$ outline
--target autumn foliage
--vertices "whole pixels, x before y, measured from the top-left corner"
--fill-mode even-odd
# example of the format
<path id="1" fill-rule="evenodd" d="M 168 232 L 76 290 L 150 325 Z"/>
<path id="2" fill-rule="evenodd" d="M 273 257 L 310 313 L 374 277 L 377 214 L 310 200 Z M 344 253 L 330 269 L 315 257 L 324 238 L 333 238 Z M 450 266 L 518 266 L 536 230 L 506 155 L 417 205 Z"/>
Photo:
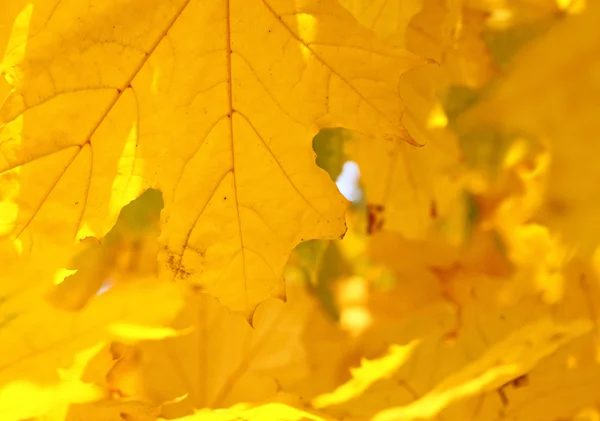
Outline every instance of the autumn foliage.
<path id="1" fill-rule="evenodd" d="M 600 417 L 600 172 L 595 153 L 600 139 L 600 2 L 586 0 L 0 0 L 0 287 L 0 421 L 237 421 L 415 421 L 598 421 Z"/>

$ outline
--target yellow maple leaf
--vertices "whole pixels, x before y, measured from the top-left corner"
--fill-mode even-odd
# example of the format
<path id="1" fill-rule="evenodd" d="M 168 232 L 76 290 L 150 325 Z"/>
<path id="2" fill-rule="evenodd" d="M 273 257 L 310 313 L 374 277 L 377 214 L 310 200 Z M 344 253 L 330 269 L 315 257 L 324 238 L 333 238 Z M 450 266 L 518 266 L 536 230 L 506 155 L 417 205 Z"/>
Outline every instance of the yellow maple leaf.
<path id="1" fill-rule="evenodd" d="M 166 277 L 189 278 L 232 308 L 249 316 L 260 301 L 271 296 L 282 296 L 281 273 L 290 251 L 297 243 L 310 238 L 335 238 L 343 233 L 345 201 L 314 163 L 310 140 L 320 125 L 340 124 L 373 136 L 410 140 L 401 124 L 403 103 L 396 90 L 399 75 L 423 61 L 409 52 L 387 46 L 359 26 L 335 1 L 255 1 L 223 0 L 206 4 L 200 1 L 136 1 L 123 5 L 110 0 L 98 0 L 92 4 L 74 2 L 56 4 L 48 0 L 33 8 L 27 39 L 6 52 L 0 70 L 14 87 L 0 110 L 3 180 L 17 192 L 11 199 L 13 213 L 3 214 L 3 223 L 16 236 L 38 238 L 61 232 L 55 246 L 65 245 L 84 225 L 101 237 L 113 223 L 120 208 L 149 186 L 161 190 L 165 199 L 162 260 Z"/>
<path id="2" fill-rule="evenodd" d="M 164 404 L 163 413 L 170 417 L 183 415 L 202 408 L 225 408 L 241 402 L 258 402 L 272 398 L 282 389 L 310 397 L 332 384 L 341 370 L 336 370 L 336 365 L 342 366 L 345 349 L 344 338 L 334 334 L 338 339 L 318 335 L 326 320 L 309 296 L 295 287 L 287 303 L 271 299 L 260 304 L 253 317 L 253 327 L 240 315 L 232 312 L 207 294 L 195 294 L 189 297 L 188 304 L 173 326 L 185 329 L 185 333 L 159 341 L 148 341 L 132 346 L 115 345 L 114 352 L 118 360 L 107 376 L 109 387 L 125 397 L 156 405 Z M 332 341 L 328 348 L 311 350 L 311 346 Z M 340 362 L 333 364 L 329 358 L 335 355 L 340 355 Z M 314 345 L 304 343 L 314 339 Z"/>

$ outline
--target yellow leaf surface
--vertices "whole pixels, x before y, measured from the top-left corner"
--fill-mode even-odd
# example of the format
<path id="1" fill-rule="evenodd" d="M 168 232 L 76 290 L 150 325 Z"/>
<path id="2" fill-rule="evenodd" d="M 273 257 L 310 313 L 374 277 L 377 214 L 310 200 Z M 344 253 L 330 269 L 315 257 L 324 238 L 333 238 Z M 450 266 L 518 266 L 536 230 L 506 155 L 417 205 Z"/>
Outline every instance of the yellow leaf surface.
<path id="1" fill-rule="evenodd" d="M 426 0 L 412 19 L 399 30 L 403 46 L 420 55 L 434 59 L 437 63 L 407 72 L 402 78 L 398 89 L 407 105 L 403 119 L 405 127 L 422 148 L 413 148 L 408 145 L 381 139 L 372 140 L 359 137 L 348 153 L 349 157 L 358 163 L 361 171 L 361 181 L 374 223 L 370 231 L 382 229 L 398 232 L 412 239 L 424 239 L 429 231 L 438 229 L 456 240 L 461 240 L 462 228 L 459 220 L 463 211 L 460 200 L 462 186 L 460 153 L 456 137 L 447 128 L 448 120 L 441 103 L 441 97 L 451 83 L 479 87 L 489 80 L 495 71 L 481 36 L 483 24 L 483 14 L 464 5 L 462 1 Z M 370 9 L 366 2 L 357 1 L 353 6 L 358 14 L 363 13 L 366 20 Z M 389 1 L 382 2 L 384 7 L 397 7 L 405 2 Z M 402 23 L 392 16 L 383 14 L 389 22 Z"/>
<path id="2" fill-rule="evenodd" d="M 23 22 L 27 24 L 27 15 L 31 12 L 31 7 L 25 8 L 26 0 L 16 0 L 3 4 L 0 10 L 2 17 L 0 20 L 0 57 L 2 57 L 8 45 L 11 33 L 18 30 L 18 25 Z M 4 99 L 9 93 L 10 91 L 10 86 L 4 78 L 0 77 L 0 104 Z M 19 35 L 13 38 L 15 42 L 19 42 Z M 21 38 L 20 42 L 24 42 L 24 38 Z M 17 19 L 21 13 L 21 19 Z M 26 37 L 26 32 L 22 35 Z"/>
<path id="3" fill-rule="evenodd" d="M 406 30 L 411 19 L 422 8 L 423 0 L 409 0 L 405 1 L 395 0 L 340 0 L 340 3 L 362 24 L 372 30 L 384 39 L 396 45 L 405 47 L 405 40 Z"/>
<path id="4" fill-rule="evenodd" d="M 327 412 L 348 419 L 366 419 L 385 408 L 402 407 L 399 415 L 389 419 L 426 419 L 463 420 L 466 414 L 480 420 L 493 420 L 500 416 L 538 420 L 551 419 L 554 413 L 567 417 L 587 403 L 594 401 L 592 389 L 597 386 L 597 328 L 598 284 L 593 273 L 575 261 L 554 262 L 544 232 L 538 227 L 525 227 L 520 233 L 523 244 L 509 245 L 517 254 L 510 256 L 519 269 L 509 272 L 493 269 L 494 248 L 487 251 L 490 256 L 476 256 L 486 249 L 482 243 L 473 243 L 474 252 L 463 249 L 444 251 L 443 247 L 405 241 L 403 248 L 393 236 L 380 233 L 372 238 L 378 241 L 379 258 L 392 265 L 398 276 L 394 285 L 378 292 L 372 287 L 366 309 L 371 315 L 372 326 L 360 338 L 360 352 L 376 359 L 382 344 L 403 343 L 417 337 L 422 343 L 404 364 L 381 376 L 355 395 L 332 392 Z M 556 284 L 546 279 L 548 274 L 562 278 L 559 299 L 547 301 L 546 290 L 553 294 Z M 566 383 L 576 390 L 566 398 L 559 397 Z M 436 303 L 444 303 L 454 311 L 439 313 Z M 351 381 L 337 391 L 343 391 L 351 386 Z M 524 253 L 536 254 L 535 258 L 525 257 Z M 490 272 L 487 278 L 480 275 L 486 270 Z M 569 379 L 563 384 L 561 378 Z"/>
<path id="5" fill-rule="evenodd" d="M 465 311 L 466 319 L 457 334 L 457 341 L 449 340 L 448 335 L 429 335 L 425 332 L 421 335 L 423 342 L 409 358 L 400 365 L 388 365 L 389 371 L 376 376 L 359 370 L 361 376 L 350 381 L 322 399 L 328 413 L 349 419 L 369 419 L 383 410 L 377 417 L 396 420 L 413 419 L 435 419 L 438 414 L 447 420 L 462 420 L 465 414 L 481 411 L 480 420 L 493 420 L 500 410 L 524 416 L 522 411 L 531 414 L 534 409 L 522 409 L 522 402 L 542 395 L 545 390 L 554 393 L 561 388 L 560 377 L 567 376 L 578 387 L 591 384 L 593 377 L 587 371 L 597 372 L 596 364 L 587 362 L 583 368 L 574 372 L 564 364 L 570 354 L 556 353 L 581 336 L 589 343 L 590 335 L 584 336 L 592 326 L 589 320 L 582 319 L 576 322 L 563 324 L 547 320 L 538 323 L 534 322 L 521 329 L 517 325 L 531 317 L 526 310 L 524 316 L 517 314 L 524 309 L 504 309 L 500 319 L 495 315 L 484 318 L 478 323 L 473 321 L 474 314 Z M 552 387 L 536 380 L 530 389 L 521 390 L 510 404 L 499 399 L 504 387 L 519 378 L 537 378 L 541 375 L 552 377 Z M 590 401 L 592 393 L 586 393 L 570 405 L 560 398 L 556 406 L 562 406 L 562 411 Z M 372 379 L 365 388 L 356 389 L 352 384 L 359 384 L 367 378 Z M 509 335 L 494 344 L 495 338 L 508 328 Z M 387 355 L 372 362 L 384 361 L 392 356 Z M 486 402 L 486 406 L 480 407 L 482 401 Z M 348 393 L 349 389 L 358 393 Z"/>
<path id="6" fill-rule="evenodd" d="M 419 149 L 404 142 L 396 142 L 383 139 L 366 139 L 359 136 L 355 142 L 350 142 L 348 155 L 359 164 L 361 175 L 361 184 L 365 186 L 369 215 L 369 224 L 368 231 L 372 233 L 383 229 L 398 232 L 410 239 L 423 239 L 440 218 L 446 216 L 454 210 L 459 188 L 458 177 L 452 175 L 452 169 L 455 164 L 456 155 L 451 140 L 444 145 L 428 144 Z"/>
<path id="7" fill-rule="evenodd" d="M 305 421 L 309 420 L 318 421 L 335 421 L 329 417 L 324 418 L 282 403 L 275 402 L 255 406 L 240 404 L 227 409 L 215 410 L 205 410 L 197 411 L 195 414 L 172 420 L 175 421 L 236 421 L 240 420 L 251 421 Z M 162 418 L 161 421 L 167 421 Z"/>
<path id="8" fill-rule="evenodd" d="M 491 348 L 479 359 L 462 370 L 443 381 L 427 394 L 409 405 L 404 407 L 388 409 L 376 415 L 372 420 L 377 421 L 425 419 L 432 418 L 451 403 L 469 396 L 496 389 L 504 384 L 525 374 L 543 358 L 556 351 L 560 346 L 589 331 L 592 323 L 583 319 L 564 325 L 557 324 L 548 318 L 524 327 Z"/>
<path id="9" fill-rule="evenodd" d="M 281 273 L 292 246 L 309 238 L 336 238 L 344 232 L 343 210 L 347 204 L 324 173 L 315 166 L 310 141 L 320 125 L 340 124 L 375 137 L 410 140 L 401 124 L 403 103 L 396 89 L 399 75 L 423 61 L 409 52 L 384 45 L 362 28 L 335 1 L 225 0 L 207 3 L 198 0 L 134 1 L 125 5 L 106 0 L 89 3 L 43 1 L 36 5 L 31 16 L 27 41 L 7 52 L 0 70 L 15 88 L 0 109 L 3 182 L 15 192 L 2 224 L 15 236 L 39 239 L 56 231 L 65 233 L 56 246 L 62 246 L 84 226 L 101 237 L 113 223 L 120 208 L 148 186 L 161 190 L 165 199 L 162 259 L 165 277 L 189 278 L 235 310 L 250 315 L 258 303 L 267 297 L 282 296 Z M 44 221 L 45 213 L 62 216 Z"/>
<path id="10" fill-rule="evenodd" d="M 145 244 L 153 252 L 155 272 L 157 236 L 156 226 L 136 212 L 132 220 L 145 224 L 145 229 L 134 233 L 136 225 L 125 218 L 102 240 L 89 238 L 82 242 L 83 252 L 76 255 L 72 263 L 77 269 L 64 269 L 56 272 L 54 281 L 59 285 L 53 285 L 40 263 L 23 265 L 30 251 L 15 256 L 15 250 L 3 250 L 2 261 L 6 265 L 0 289 L 0 340 L 5 346 L 0 356 L 0 386 L 3 404 L 15 405 L 13 394 L 21 394 L 20 411 L 37 411 L 48 420 L 62 420 L 70 403 L 96 399 L 103 390 L 78 382 L 65 382 L 65 369 L 82 349 L 117 337 L 129 340 L 166 334 L 164 325 L 169 323 L 179 310 L 181 303 L 179 286 L 157 281 L 151 270 L 141 265 L 128 271 L 125 282 L 115 282 L 115 275 L 125 272 L 116 262 L 115 256 L 124 257 L 132 244 L 138 242 L 140 254 L 129 261 L 152 261 L 145 253 Z M 121 213 L 127 216 L 145 200 L 138 200 Z M 25 400 L 39 403 L 27 408 L 24 404 Z M 63 405 L 58 409 L 50 408 L 52 402 Z M 48 250 L 46 258 L 54 258 L 53 250 Z M 112 248 L 112 259 L 103 253 Z M 154 214 L 157 218 L 160 207 L 154 206 Z M 138 303 L 149 303 L 142 309 Z M 78 365 L 78 370 L 83 371 L 83 363 Z M 90 398 L 92 391 L 98 392 Z"/>
<path id="11" fill-rule="evenodd" d="M 476 287 L 478 300 L 486 302 L 489 307 L 487 313 L 498 304 L 491 297 L 499 287 L 508 283 L 508 279 L 494 277 L 509 276 L 509 263 L 501 253 L 493 236 L 478 234 L 471 239 L 470 247 L 450 243 L 442 236 L 434 236 L 422 241 L 409 240 L 397 233 L 383 231 L 369 237 L 369 254 L 375 263 L 388 269 L 393 277 L 393 283 L 385 288 L 372 287 L 365 302 L 365 308 L 372 320 L 371 325 L 359 337 L 361 355 L 370 358 L 377 357 L 392 344 L 405 343 L 417 338 L 459 329 L 463 315 L 473 305 L 469 290 Z M 477 307 L 471 316 L 481 318 Z"/>
<path id="12" fill-rule="evenodd" d="M 452 84 L 479 87 L 488 81 L 495 73 L 494 66 L 482 37 L 482 33 L 485 27 L 486 17 L 485 13 L 471 6 L 469 1 L 461 0 L 425 0 L 422 10 L 413 18 L 408 28 L 406 48 L 417 53 L 422 54 L 437 61 L 441 68 L 440 81 L 432 86 L 438 89 L 443 88 L 443 84 Z"/>
<path id="13" fill-rule="evenodd" d="M 92 402 L 71 404 L 66 414 L 65 421 L 120 421 L 124 420 L 147 421 L 155 421 L 160 416 L 161 410 L 160 406 L 154 405 L 144 402 L 122 398 L 117 390 L 112 389 L 107 375 L 115 363 L 116 340 L 122 340 L 117 336 L 113 341 L 102 348 L 86 366 L 81 379 L 86 382 L 98 386 L 104 392 L 102 397 Z M 123 343 L 119 342 L 120 346 L 123 347 Z"/>
<path id="14" fill-rule="evenodd" d="M 122 209 L 115 225 L 101 240 L 89 236 L 80 242 L 80 249 L 72 258 L 67 269 L 69 276 L 55 278 L 55 285 L 47 296 L 56 307 L 74 311 L 82 309 L 103 288 L 107 288 L 114 284 L 157 275 L 157 261 L 160 211 L 163 205 L 161 192 L 150 189 Z"/>
<path id="15" fill-rule="evenodd" d="M 334 342 L 328 353 L 311 356 L 311 347 L 303 342 L 317 337 L 318 321 L 312 317 L 320 312 L 306 294 L 292 291 L 287 304 L 273 298 L 260 304 L 255 313 L 252 328 L 242 315 L 233 313 L 213 298 L 205 294 L 192 295 L 182 313 L 175 322 L 175 327 L 187 329 L 187 333 L 160 341 L 143 342 L 133 346 L 115 345 L 114 352 L 119 359 L 107 375 L 110 387 L 126 397 L 157 405 L 182 398 L 180 402 L 165 405 L 163 413 L 171 417 L 180 416 L 199 408 L 224 408 L 240 402 L 258 402 L 274 397 L 281 388 L 310 396 L 328 386 L 325 373 L 337 374 L 329 357 L 344 354 L 344 341 Z M 303 385 L 309 375 L 313 380 Z"/>
<path id="16" fill-rule="evenodd" d="M 0 416 L 2 420 L 11 421 L 19 421 L 26 419 L 41 417 L 45 420 L 52 421 L 63 421 L 69 404 L 93 401 L 103 398 L 103 390 L 95 384 L 80 381 L 86 364 L 99 350 L 101 345 L 79 352 L 72 367 L 61 371 L 60 379 L 57 383 L 41 385 L 25 381 L 11 383 L 4 387 L 0 384 Z"/>
<path id="17" fill-rule="evenodd" d="M 358 396 L 362 393 L 376 381 L 389 376 L 404 364 L 416 346 L 418 346 L 418 341 L 414 341 L 406 345 L 402 346 L 395 345 L 391 347 L 386 356 L 376 360 L 363 360 L 360 367 L 351 371 L 353 378 L 330 393 L 317 396 L 312 402 L 316 408 L 321 408 L 347 401 L 351 398 Z"/>
<path id="18" fill-rule="evenodd" d="M 350 419 L 366 419 L 389 407 L 415 408 L 415 412 L 403 412 L 397 419 L 407 416 L 426 419 L 435 418 L 437 414 L 447 420 L 462 420 L 466 414 L 479 413 L 481 420 L 494 419 L 499 412 L 513 414 L 524 419 L 536 411 L 546 414 L 539 405 L 524 409 L 522 403 L 543 393 L 560 389 L 559 376 L 568 376 L 579 391 L 593 383 L 591 373 L 598 369 L 593 357 L 573 357 L 573 345 L 595 349 L 597 290 L 595 277 L 575 262 L 555 262 L 537 257 L 531 260 L 520 255 L 511 256 L 519 270 L 509 271 L 493 261 L 501 251 L 474 237 L 473 250 L 445 248 L 435 243 L 401 242 L 388 233 L 379 233 L 371 239 L 378 242 L 378 258 L 392 266 L 396 275 L 395 283 L 379 291 L 372 285 L 363 309 L 369 316 L 371 324 L 359 337 L 355 351 L 375 361 L 384 361 L 392 357 L 389 353 L 382 355 L 384 346 L 418 339 L 421 343 L 402 365 L 389 365 L 390 371 L 380 375 L 360 371 L 363 380 L 368 377 L 373 381 L 356 393 L 347 393 L 352 389 L 352 380 L 327 396 L 327 413 Z M 591 400 L 592 392 L 578 395 L 577 400 L 569 403 L 561 398 L 555 405 L 563 415 Z M 518 244 L 533 253 L 546 246 L 543 234 L 533 229 L 528 244 Z M 547 300 L 546 290 L 553 294 L 556 285 L 546 279 L 548 273 L 565 279 L 558 286 L 562 290 L 557 300 Z M 552 387 L 536 379 L 551 369 Z M 532 379 L 532 387 L 521 387 L 521 376 Z M 519 385 L 516 397 L 512 397 L 513 381 Z M 572 371 L 577 364 L 582 368 Z"/>
<path id="19" fill-rule="evenodd" d="M 44 296 L 34 295 L 31 290 L 25 297 L 17 295 L 2 303 L 0 316 L 3 321 L 0 330 L 0 342 L 5 345 L 0 356 L 0 388 L 7 386 L 19 381 L 43 384 L 56 381 L 58 377 L 57 369 L 69 366 L 74 355 L 81 350 L 102 341 L 109 341 L 113 336 L 109 333 L 112 323 L 123 323 L 150 327 L 164 325 L 170 322 L 179 309 L 181 304 L 179 288 L 175 285 L 167 285 L 146 280 L 116 286 L 95 298 L 84 310 L 75 314 L 71 312 L 57 309 L 44 300 Z M 152 303 L 141 310 L 139 303 Z"/>

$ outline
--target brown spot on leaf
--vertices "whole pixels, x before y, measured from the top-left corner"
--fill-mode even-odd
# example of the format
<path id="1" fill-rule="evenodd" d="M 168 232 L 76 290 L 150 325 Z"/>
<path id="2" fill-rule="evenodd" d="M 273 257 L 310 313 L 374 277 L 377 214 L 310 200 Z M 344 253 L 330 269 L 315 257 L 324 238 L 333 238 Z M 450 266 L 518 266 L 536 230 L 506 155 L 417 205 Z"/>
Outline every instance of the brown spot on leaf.
<path id="1" fill-rule="evenodd" d="M 191 272 L 186 270 L 182 263 L 182 257 L 178 255 L 170 254 L 166 262 L 166 263 L 170 270 L 174 272 L 176 278 L 182 280 L 186 280 L 191 276 Z"/>
<path id="2" fill-rule="evenodd" d="M 546 203 L 546 206 L 549 213 L 557 217 L 564 217 L 568 212 L 568 205 L 564 199 L 554 197 L 556 198 L 549 198 Z"/>
<path id="3" fill-rule="evenodd" d="M 375 204 L 367 204 L 367 216 L 368 220 L 367 227 L 367 234 L 371 235 L 379 231 L 381 231 L 384 223 L 384 213 L 385 209 L 383 205 Z"/>
<path id="4" fill-rule="evenodd" d="M 430 217 L 433 219 L 437 219 L 438 217 L 438 211 L 436 202 L 433 199 L 430 203 Z"/>
<path id="5" fill-rule="evenodd" d="M 190 286 L 191 291 L 195 294 L 200 294 L 205 292 L 205 290 L 203 286 L 196 284 L 194 284 Z"/>
<path id="6" fill-rule="evenodd" d="M 503 406 L 507 406 L 509 402 L 508 403 L 508 399 L 504 390 L 503 387 L 500 387 L 497 391 Z"/>
<path id="7" fill-rule="evenodd" d="M 523 375 L 518 377 L 511 381 L 511 384 L 516 388 L 524 387 L 528 385 L 529 384 L 529 380 L 527 374 L 525 374 Z"/>

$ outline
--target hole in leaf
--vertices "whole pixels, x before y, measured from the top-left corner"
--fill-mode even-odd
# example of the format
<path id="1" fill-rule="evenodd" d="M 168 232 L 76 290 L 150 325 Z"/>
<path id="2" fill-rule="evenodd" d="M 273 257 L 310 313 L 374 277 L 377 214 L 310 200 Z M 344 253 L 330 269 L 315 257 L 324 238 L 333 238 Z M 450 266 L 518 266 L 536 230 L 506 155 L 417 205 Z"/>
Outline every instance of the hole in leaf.
<path id="1" fill-rule="evenodd" d="M 346 141 L 350 139 L 350 132 L 341 128 L 326 128 L 320 130 L 318 134 L 313 138 L 313 149 L 317 155 L 316 160 L 316 164 L 330 175 L 331 179 L 335 181 L 342 171 L 343 165 L 347 159 L 344 152 L 344 145 Z"/>
<path id="2" fill-rule="evenodd" d="M 313 149 L 317 155 L 316 162 L 319 167 L 327 171 L 333 181 L 335 181 L 341 193 L 349 200 L 355 203 L 361 201 L 363 194 L 359 185 L 360 171 L 357 163 L 348 159 L 345 153 L 345 145 L 352 140 L 352 133 L 346 129 L 340 128 L 326 128 L 321 130 L 313 139 Z"/>
<path id="3" fill-rule="evenodd" d="M 155 189 L 148 189 L 136 199 L 123 207 L 113 228 L 100 240 L 88 238 L 81 242 L 81 248 L 72 259 L 69 270 L 75 272 L 54 286 L 49 295 L 50 301 L 59 308 L 74 311 L 80 310 L 95 296 L 101 295 L 107 292 L 121 281 L 155 275 L 157 271 L 158 240 L 160 232 L 160 213 L 164 205 L 162 193 Z"/>
<path id="4" fill-rule="evenodd" d="M 96 296 L 102 295 L 103 294 L 108 291 L 113 287 L 114 283 L 112 280 L 113 279 L 107 278 L 109 279 L 106 279 L 98 291 L 97 290 Z"/>
<path id="5" fill-rule="evenodd" d="M 336 184 L 340 192 L 349 200 L 354 203 L 359 202 L 362 198 L 362 189 L 359 187 L 360 171 L 357 163 L 353 161 L 346 161 L 343 166 L 341 173 L 336 180 Z"/>

